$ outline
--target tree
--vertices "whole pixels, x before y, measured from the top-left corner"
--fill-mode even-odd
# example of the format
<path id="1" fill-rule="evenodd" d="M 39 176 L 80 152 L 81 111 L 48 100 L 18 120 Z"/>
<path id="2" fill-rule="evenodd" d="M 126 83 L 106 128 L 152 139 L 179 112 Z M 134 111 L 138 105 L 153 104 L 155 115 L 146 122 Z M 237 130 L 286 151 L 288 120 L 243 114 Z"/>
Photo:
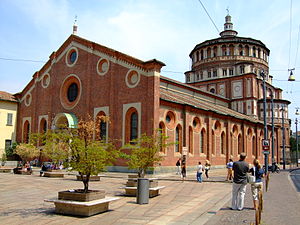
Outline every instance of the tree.
<path id="1" fill-rule="evenodd" d="M 109 142 L 107 143 L 103 140 L 96 140 L 95 137 L 99 137 L 100 130 L 97 127 L 97 123 L 89 117 L 87 120 L 80 120 L 78 124 L 78 128 L 73 128 L 61 127 L 55 130 L 49 131 L 42 135 L 43 145 L 43 152 L 45 155 L 53 160 L 66 160 L 71 170 L 78 171 L 82 179 L 84 186 L 83 192 L 89 192 L 89 181 L 91 175 L 96 175 L 105 170 L 106 166 L 111 165 L 115 159 L 119 156 L 119 152 L 116 149 L 113 144 Z M 97 121 L 102 120 L 108 121 L 108 118 L 102 116 L 96 119 Z"/>
<path id="2" fill-rule="evenodd" d="M 157 130 L 152 136 L 147 136 L 146 134 L 142 134 L 142 136 L 131 142 L 137 144 L 129 144 L 125 145 L 123 149 L 130 149 L 131 151 L 127 154 L 122 154 L 123 158 L 130 160 L 127 162 L 129 169 L 136 169 L 138 173 L 138 177 L 144 177 L 148 169 L 153 166 L 159 162 L 163 160 L 163 156 L 158 153 L 163 149 L 172 144 L 173 143 L 165 143 L 168 137 L 163 134 L 161 130 Z"/>
<path id="3" fill-rule="evenodd" d="M 15 151 L 16 154 L 19 155 L 23 162 L 24 161 L 28 161 L 32 160 L 40 155 L 40 150 L 32 143 L 22 143 L 18 145 L 17 144 Z"/>

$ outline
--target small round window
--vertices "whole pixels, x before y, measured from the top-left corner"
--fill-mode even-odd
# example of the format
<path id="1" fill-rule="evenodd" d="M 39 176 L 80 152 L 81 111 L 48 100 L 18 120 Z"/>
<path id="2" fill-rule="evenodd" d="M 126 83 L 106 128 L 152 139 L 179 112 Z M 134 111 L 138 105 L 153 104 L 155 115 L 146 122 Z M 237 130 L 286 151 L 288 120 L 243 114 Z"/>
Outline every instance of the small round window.
<path id="1" fill-rule="evenodd" d="M 107 73 L 109 69 L 109 61 L 106 59 L 103 58 L 99 59 L 99 60 L 97 64 L 97 72 L 99 75 L 103 75 Z"/>
<path id="2" fill-rule="evenodd" d="M 78 87 L 76 83 L 72 83 L 68 88 L 67 95 L 68 100 L 71 102 L 75 101 L 78 95 Z"/>
<path id="3" fill-rule="evenodd" d="M 140 80 L 140 75 L 137 71 L 133 70 L 132 70 L 128 71 L 128 72 L 126 76 L 126 80 L 125 78 L 126 83 L 129 88 L 133 88 L 137 86 Z"/>
<path id="4" fill-rule="evenodd" d="M 76 61 L 77 57 L 77 54 L 75 50 L 71 52 L 70 55 L 70 61 L 72 64 Z"/>
<path id="5" fill-rule="evenodd" d="M 166 117 L 166 122 L 169 123 L 171 122 L 171 118 L 168 114 Z"/>
<path id="6" fill-rule="evenodd" d="M 73 47 L 69 49 L 66 55 L 66 63 L 68 67 L 71 67 L 75 65 L 78 59 L 78 52 L 77 48 Z"/>
<path id="7" fill-rule="evenodd" d="M 173 129 L 175 125 L 175 119 L 176 121 L 175 116 L 175 115 L 172 111 L 168 111 L 165 117 L 166 124 L 169 129 Z"/>

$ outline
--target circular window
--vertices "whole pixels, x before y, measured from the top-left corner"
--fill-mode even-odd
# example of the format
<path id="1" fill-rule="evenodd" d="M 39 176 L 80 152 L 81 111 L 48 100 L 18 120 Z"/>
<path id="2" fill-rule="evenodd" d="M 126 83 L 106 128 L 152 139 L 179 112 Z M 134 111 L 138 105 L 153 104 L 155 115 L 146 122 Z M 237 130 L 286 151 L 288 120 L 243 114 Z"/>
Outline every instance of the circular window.
<path id="1" fill-rule="evenodd" d="M 66 80 L 64 80 L 60 90 L 60 99 L 62 106 L 66 109 L 71 109 L 75 107 L 78 103 L 80 99 L 81 95 L 81 82 L 79 78 L 76 75 L 72 74 L 74 75 L 69 75 L 69 76 L 64 79 Z"/>
<path id="2" fill-rule="evenodd" d="M 26 95 L 25 98 L 25 105 L 28 106 L 31 104 L 32 96 L 30 93 Z"/>
<path id="3" fill-rule="evenodd" d="M 138 72 L 134 70 L 130 70 L 127 74 L 126 77 L 125 82 L 126 80 L 126 83 L 129 88 L 133 88 L 137 86 L 140 80 L 140 76 Z"/>
<path id="4" fill-rule="evenodd" d="M 78 87 L 76 83 L 72 83 L 68 88 L 67 95 L 67 97 L 70 102 L 74 102 L 76 99 L 78 95 Z"/>
<path id="5" fill-rule="evenodd" d="M 172 111 L 168 111 L 165 118 L 167 126 L 169 129 L 173 129 L 175 125 L 175 115 Z"/>
<path id="6" fill-rule="evenodd" d="M 97 64 L 97 72 L 99 75 L 103 75 L 107 73 L 109 69 L 109 61 L 106 59 L 103 58 L 99 59 L 99 60 Z"/>
<path id="7" fill-rule="evenodd" d="M 73 47 L 69 49 L 66 55 L 66 62 L 67 66 L 71 67 L 75 65 L 78 59 L 78 49 L 74 47 Z"/>
<path id="8" fill-rule="evenodd" d="M 50 82 L 50 76 L 48 73 L 46 74 L 42 77 L 42 81 L 41 82 L 43 88 L 47 88 L 49 86 Z"/>
<path id="9" fill-rule="evenodd" d="M 200 119 L 197 117 L 194 118 L 192 123 L 195 130 L 195 131 L 199 132 L 200 130 Z"/>

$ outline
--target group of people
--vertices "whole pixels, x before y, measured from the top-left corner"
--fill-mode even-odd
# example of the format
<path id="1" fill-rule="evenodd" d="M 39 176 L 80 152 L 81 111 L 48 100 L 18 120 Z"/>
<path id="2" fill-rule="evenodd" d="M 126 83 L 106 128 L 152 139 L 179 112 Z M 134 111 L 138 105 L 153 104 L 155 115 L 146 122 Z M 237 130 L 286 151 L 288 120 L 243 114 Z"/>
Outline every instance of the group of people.
<path id="1" fill-rule="evenodd" d="M 249 163 L 245 162 L 246 154 L 241 152 L 239 161 L 233 162 L 232 163 L 233 177 L 232 196 L 232 200 L 231 209 L 234 210 L 239 210 L 239 211 L 243 210 L 244 206 L 244 199 L 246 191 L 247 181 L 247 177 L 249 173 L 256 178 L 255 179 L 251 185 L 252 196 L 253 198 L 254 209 L 258 209 L 258 199 L 259 191 L 262 191 L 263 183 L 262 184 L 262 179 L 264 176 L 264 171 L 259 161 L 260 160 L 254 159 L 253 162 L 253 166 L 250 170 L 249 167 Z M 228 166 L 227 169 L 229 170 Z"/>
<path id="2" fill-rule="evenodd" d="M 226 181 L 233 181 L 232 190 L 232 199 L 231 210 L 243 210 L 244 204 L 244 197 L 245 197 L 247 182 L 248 184 L 247 178 L 250 174 L 255 177 L 253 183 L 251 183 L 251 187 L 252 195 L 253 199 L 254 209 L 258 209 L 258 199 L 259 191 L 262 191 L 263 184 L 262 179 L 264 176 L 264 170 L 261 165 L 258 159 L 253 159 L 253 166 L 250 170 L 249 165 L 245 160 L 246 158 L 246 153 L 241 153 L 238 161 L 234 162 L 230 159 L 226 166 L 227 170 L 227 176 Z M 202 163 L 199 160 L 197 168 L 196 177 L 197 181 L 201 183 L 203 179 L 202 178 L 203 171 L 207 179 L 209 179 L 208 170 L 209 172 L 211 165 L 207 159 L 203 167 Z M 183 157 L 183 159 L 179 159 L 176 163 L 177 170 L 176 174 L 181 175 L 183 181 L 186 177 L 186 161 Z"/>
<path id="3" fill-rule="evenodd" d="M 196 174 L 197 181 L 201 183 L 202 181 L 202 173 L 204 172 L 207 179 L 209 179 L 208 171 L 210 170 L 211 165 L 209 161 L 210 160 L 206 160 L 204 167 L 199 160 Z M 186 176 L 186 161 L 183 157 L 183 159 L 179 158 L 176 163 L 177 170 L 176 174 L 182 175 L 181 176 L 182 180 L 185 180 Z"/>

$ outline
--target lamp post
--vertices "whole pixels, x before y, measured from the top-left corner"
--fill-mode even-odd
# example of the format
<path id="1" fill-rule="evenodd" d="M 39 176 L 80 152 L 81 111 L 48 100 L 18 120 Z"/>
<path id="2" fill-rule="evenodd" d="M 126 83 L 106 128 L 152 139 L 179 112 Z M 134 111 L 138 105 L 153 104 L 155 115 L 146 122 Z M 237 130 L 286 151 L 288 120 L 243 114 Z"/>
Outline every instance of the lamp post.
<path id="1" fill-rule="evenodd" d="M 298 122 L 297 117 L 295 121 L 296 127 L 296 164 L 298 168 Z M 294 114 L 299 115 L 298 108 L 296 108 L 296 113 Z"/>
<path id="2" fill-rule="evenodd" d="M 282 150 L 283 164 L 283 168 L 285 171 L 285 134 L 284 119 L 284 105 L 282 105 L 282 110 L 281 108 L 282 112 L 282 148 L 283 148 Z"/>
<path id="3" fill-rule="evenodd" d="M 271 113 L 272 123 L 272 147 L 271 151 L 272 161 L 272 173 L 275 169 L 275 165 L 274 152 L 274 135 L 275 137 L 274 130 L 274 100 L 273 91 L 271 94 L 271 111 L 272 115 Z"/>
<path id="4" fill-rule="evenodd" d="M 267 126 L 266 111 L 266 87 L 265 74 L 263 70 L 261 73 L 261 75 L 263 79 L 263 111 L 264 127 L 264 142 L 266 142 L 268 138 L 268 130 Z M 269 152 L 268 151 L 264 151 L 265 161 L 265 174 L 267 174 L 268 170 L 268 156 Z M 264 149 L 264 145 L 263 143 L 263 147 Z"/>

